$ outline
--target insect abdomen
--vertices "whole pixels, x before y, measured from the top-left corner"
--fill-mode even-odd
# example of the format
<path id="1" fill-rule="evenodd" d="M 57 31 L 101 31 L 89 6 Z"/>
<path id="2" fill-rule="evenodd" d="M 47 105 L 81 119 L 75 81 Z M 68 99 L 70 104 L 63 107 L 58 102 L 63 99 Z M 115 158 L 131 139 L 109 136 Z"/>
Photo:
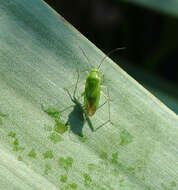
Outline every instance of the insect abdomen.
<path id="1" fill-rule="evenodd" d="M 100 78 L 96 72 L 94 73 L 93 71 L 93 73 L 91 72 L 86 81 L 84 97 L 85 111 L 87 116 L 93 116 L 95 113 L 99 105 L 100 95 Z"/>

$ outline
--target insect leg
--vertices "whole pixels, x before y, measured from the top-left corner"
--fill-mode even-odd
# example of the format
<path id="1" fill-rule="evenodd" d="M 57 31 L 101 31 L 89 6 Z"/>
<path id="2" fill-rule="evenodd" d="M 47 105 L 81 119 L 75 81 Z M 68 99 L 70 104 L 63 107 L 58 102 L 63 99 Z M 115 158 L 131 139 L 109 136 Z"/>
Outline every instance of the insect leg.
<path id="1" fill-rule="evenodd" d="M 70 85 L 66 87 L 64 87 L 64 89 L 68 94 L 70 97 L 71 98 L 73 99 L 74 98 L 76 93 L 77 88 L 79 81 L 79 73 L 77 69 L 77 79 L 76 83 Z M 71 87 L 75 86 L 74 89 L 73 98 L 72 97 L 68 89 L 73 88 Z"/>
<path id="2" fill-rule="evenodd" d="M 94 130 L 96 131 L 108 123 L 111 123 L 112 125 L 110 114 L 110 104 L 111 98 L 110 100 L 109 90 L 107 86 L 101 86 L 107 88 L 107 95 L 105 95 L 105 94 L 102 90 L 101 93 L 106 100 L 102 105 L 97 108 L 99 109 L 100 108 L 107 103 L 108 103 L 108 115 L 109 119 L 102 124 Z"/>
<path id="3" fill-rule="evenodd" d="M 101 92 L 103 96 L 106 100 L 106 102 L 105 103 L 100 106 L 103 106 L 107 101 L 108 105 L 108 110 L 109 120 L 111 123 L 110 110 L 110 101 L 111 101 L 109 92 L 109 88 L 106 86 L 100 86 L 106 88 L 107 90 L 107 94 L 106 96 L 102 90 Z"/>
<path id="4" fill-rule="evenodd" d="M 60 113 L 61 113 L 67 110 L 72 107 L 74 107 L 74 105 L 71 105 L 60 111 Z"/>
<path id="5" fill-rule="evenodd" d="M 64 89 L 67 93 L 72 101 L 73 102 L 75 102 L 76 98 L 75 96 L 76 92 L 79 79 L 79 72 L 76 73 L 78 73 L 77 78 L 77 82 L 69 87 L 67 88 L 66 86 Z M 73 96 L 73 98 L 68 89 L 69 88 L 71 88 L 73 86 L 75 85 Z M 68 106 L 68 107 L 63 109 L 61 112 L 61 113 L 69 109 L 70 108 L 75 106 L 76 105 L 72 105 Z"/>

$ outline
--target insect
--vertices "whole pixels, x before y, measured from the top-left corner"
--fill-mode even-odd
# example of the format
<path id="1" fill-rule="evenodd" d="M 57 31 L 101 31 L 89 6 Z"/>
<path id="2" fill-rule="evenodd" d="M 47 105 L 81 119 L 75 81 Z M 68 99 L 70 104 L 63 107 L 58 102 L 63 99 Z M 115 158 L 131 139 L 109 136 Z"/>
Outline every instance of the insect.
<path id="1" fill-rule="evenodd" d="M 110 113 L 110 101 L 109 90 L 107 86 L 102 86 L 101 83 L 100 69 L 106 57 L 107 57 L 112 53 L 125 48 L 116 48 L 108 53 L 108 54 L 104 56 L 99 65 L 97 68 L 92 68 L 86 79 L 85 84 L 85 89 L 82 94 L 83 98 L 84 96 L 83 109 L 86 119 L 89 117 L 93 116 L 99 108 L 103 106 L 104 104 L 108 102 L 108 121 L 104 122 L 106 123 L 111 122 Z M 75 95 L 76 93 L 78 82 L 79 77 L 79 73 L 78 72 L 78 76 L 74 91 L 73 99 L 76 99 Z M 103 95 L 106 101 L 101 105 L 99 105 L 100 101 L 100 98 L 101 94 Z M 90 62 L 87 56 L 82 48 L 78 45 L 79 49 L 81 50 L 83 54 L 89 62 Z M 100 89 L 103 87 L 107 88 L 107 95 L 105 95 L 103 91 Z M 66 89 L 69 95 L 69 91 L 65 88 L 65 91 Z"/>

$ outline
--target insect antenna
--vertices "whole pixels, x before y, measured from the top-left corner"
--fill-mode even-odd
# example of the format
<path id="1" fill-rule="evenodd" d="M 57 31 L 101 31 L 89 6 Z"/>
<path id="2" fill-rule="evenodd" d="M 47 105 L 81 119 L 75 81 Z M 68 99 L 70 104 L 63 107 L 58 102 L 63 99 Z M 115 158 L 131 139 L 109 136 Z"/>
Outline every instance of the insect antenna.
<path id="1" fill-rule="evenodd" d="M 112 50 L 105 55 L 101 61 L 101 62 L 98 67 L 97 70 L 99 71 L 100 68 L 105 59 L 110 55 L 115 52 L 118 52 L 116 51 L 127 49 L 124 47 L 120 48 L 117 48 Z"/>
<path id="2" fill-rule="evenodd" d="M 88 57 L 85 52 L 81 47 L 75 38 L 74 37 L 75 42 L 76 42 L 78 47 L 82 52 L 85 58 L 87 59 L 88 63 L 91 63 Z M 91 69 L 89 65 L 87 63 L 89 70 Z"/>

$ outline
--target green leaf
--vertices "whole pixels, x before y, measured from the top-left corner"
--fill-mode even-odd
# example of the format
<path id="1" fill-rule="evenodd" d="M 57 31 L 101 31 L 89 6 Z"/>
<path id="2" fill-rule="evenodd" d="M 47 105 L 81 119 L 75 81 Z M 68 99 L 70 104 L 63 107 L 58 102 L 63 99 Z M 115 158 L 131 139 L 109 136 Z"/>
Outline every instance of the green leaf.
<path id="1" fill-rule="evenodd" d="M 168 0 L 170 1 L 164 0 L 121 0 L 124 2 L 129 2 L 139 5 L 161 12 L 174 16 L 178 17 L 178 1 L 176 0 Z"/>
<path id="2" fill-rule="evenodd" d="M 86 75 L 83 71 L 87 69 L 89 65 L 96 68 L 105 55 L 60 16 L 40 0 L 0 0 L 0 7 L 0 114 L 1 121 L 0 130 L 0 189 L 15 190 L 49 190 L 86 189 L 109 190 L 119 189 L 134 190 L 147 190 L 168 189 L 177 190 L 178 167 L 177 163 L 178 133 L 178 116 L 161 103 L 113 62 L 108 57 L 101 68 L 107 85 L 110 90 L 111 101 L 110 106 L 112 124 L 106 122 L 108 118 L 107 105 L 102 106 L 95 115 L 86 121 L 83 117 L 81 104 L 71 99 L 63 88 L 68 88 L 72 95 L 75 86 L 70 86 L 77 81 L 77 70 L 80 70 L 80 81 L 85 81 Z M 76 95 L 80 96 L 84 90 L 84 82 L 79 82 Z M 90 64 L 79 48 L 77 42 L 90 60 Z M 101 98 L 101 105 L 105 100 Z M 91 130 L 100 127 L 97 131 Z"/>

